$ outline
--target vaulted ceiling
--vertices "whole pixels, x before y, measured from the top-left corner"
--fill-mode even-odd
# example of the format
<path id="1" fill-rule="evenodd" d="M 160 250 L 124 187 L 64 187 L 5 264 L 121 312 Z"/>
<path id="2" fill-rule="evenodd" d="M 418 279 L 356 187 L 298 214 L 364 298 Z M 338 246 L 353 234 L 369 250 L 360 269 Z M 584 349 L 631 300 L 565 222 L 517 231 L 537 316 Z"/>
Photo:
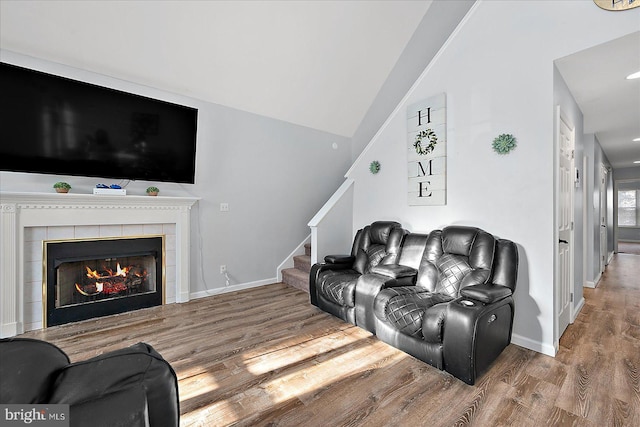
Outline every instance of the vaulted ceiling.
<path id="1" fill-rule="evenodd" d="M 55 1 L 0 1 L 0 48 L 235 108 L 349 137 L 353 135 L 375 97 L 432 2 L 428 1 Z"/>
<path id="2" fill-rule="evenodd" d="M 95 1 L 26 0 L 22 1 L 0 1 L 0 48 L 219 104 L 348 137 L 353 136 L 379 91 L 419 24 L 434 2 L 430 0 L 392 1 L 379 0 L 213 1 L 192 0 L 142 1 Z M 596 134 L 614 168 L 633 166 L 632 160 L 640 160 L 640 144 L 630 141 L 640 135 L 640 81 L 624 81 L 625 70 L 640 71 L 640 32 L 555 61 L 584 114 L 586 132 Z"/>

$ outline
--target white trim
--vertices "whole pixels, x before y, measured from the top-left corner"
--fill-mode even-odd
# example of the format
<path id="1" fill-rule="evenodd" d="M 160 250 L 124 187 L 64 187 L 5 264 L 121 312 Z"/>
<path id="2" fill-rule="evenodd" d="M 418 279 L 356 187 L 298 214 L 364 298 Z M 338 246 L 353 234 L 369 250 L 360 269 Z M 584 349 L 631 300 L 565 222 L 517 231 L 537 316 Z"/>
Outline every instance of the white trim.
<path id="1" fill-rule="evenodd" d="M 347 178 L 339 188 L 323 206 L 307 225 L 311 228 L 311 265 L 315 264 L 326 255 L 333 253 L 343 253 L 351 247 L 351 239 L 353 228 L 353 193 L 354 179 Z"/>
<path id="2" fill-rule="evenodd" d="M 441 47 L 415 82 L 385 121 L 345 174 L 345 178 L 348 178 L 366 155 L 370 148 L 374 145 L 378 138 L 404 106 L 413 93 L 426 77 L 428 73 L 446 49 L 470 18 L 475 11 L 479 6 L 481 2 L 476 2 L 472 6 Z"/>
<path id="3" fill-rule="evenodd" d="M 23 333 L 25 326 L 25 304 L 24 300 L 25 278 L 24 241 L 26 228 L 33 227 L 132 225 L 175 224 L 176 263 L 175 303 L 189 301 L 190 287 L 190 210 L 199 198 L 187 197 L 117 196 L 82 194 L 30 193 L 0 192 L 0 230 L 2 236 L 0 246 L 0 337 L 8 337 Z"/>
<path id="4" fill-rule="evenodd" d="M 342 184 L 334 193 L 330 198 L 314 216 L 307 224 L 310 227 L 317 227 L 325 216 L 329 213 L 334 206 L 353 185 L 355 181 L 353 179 L 347 178 Z"/>
<path id="5" fill-rule="evenodd" d="M 511 343 L 546 355 L 553 357 L 557 354 L 557 348 L 544 343 L 527 338 L 517 334 L 512 334 L 512 338 Z"/>
<path id="6" fill-rule="evenodd" d="M 585 282 L 584 286 L 590 288 L 596 288 L 600 281 L 602 276 L 602 273 L 598 273 L 598 274 L 593 281 L 585 281 Z"/>
<path id="7" fill-rule="evenodd" d="M 599 283 L 602 277 L 602 273 L 600 273 L 595 277 L 594 282 L 596 284 L 596 288 Z"/>
<path id="8" fill-rule="evenodd" d="M 571 323 L 574 323 L 580 312 L 584 306 L 585 304 L 585 299 L 583 298 L 581 298 L 577 305 L 575 307 L 572 318 Z"/>
<path id="9" fill-rule="evenodd" d="M 227 287 L 219 288 L 196 292 L 191 293 L 190 296 L 191 299 L 197 299 L 215 295 L 217 295 L 237 291 L 273 284 L 280 282 L 275 277 L 273 278 L 233 285 Z"/>
<path id="10" fill-rule="evenodd" d="M 299 255 L 304 254 L 304 246 L 311 241 L 311 233 L 285 258 L 285 260 L 277 267 L 276 274 L 277 280 L 278 282 L 282 281 L 282 270 L 294 267 L 294 257 Z"/>
<path id="11" fill-rule="evenodd" d="M 556 296 L 560 285 L 559 245 L 560 233 L 558 229 L 559 225 L 560 205 L 560 180 L 559 176 L 560 158 L 560 139 L 562 123 L 570 130 L 571 138 L 571 148 L 575 154 L 576 140 L 575 133 L 576 129 L 573 123 L 562 109 L 561 105 L 557 104 L 555 108 L 554 163 L 554 218 L 553 222 L 554 246 L 554 281 L 553 285 L 554 335 L 554 344 L 557 350 L 558 343 L 561 335 L 559 322 L 558 309 L 559 302 Z M 569 232 L 569 279 L 570 293 L 575 295 L 575 194 L 575 190 L 572 186 L 569 204 L 570 202 L 571 221 L 572 225 Z M 569 324 L 574 316 L 575 307 L 573 302 L 569 302 Z M 571 158 L 571 172 L 575 178 L 575 158 Z"/>

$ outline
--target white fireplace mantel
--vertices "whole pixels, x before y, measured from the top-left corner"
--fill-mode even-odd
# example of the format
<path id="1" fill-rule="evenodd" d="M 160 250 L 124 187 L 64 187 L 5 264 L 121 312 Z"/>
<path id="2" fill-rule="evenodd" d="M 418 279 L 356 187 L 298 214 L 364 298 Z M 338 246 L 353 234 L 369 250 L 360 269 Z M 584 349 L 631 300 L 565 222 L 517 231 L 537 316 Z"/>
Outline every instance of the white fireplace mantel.
<path id="1" fill-rule="evenodd" d="M 189 300 L 190 242 L 190 209 L 199 199 L 190 197 L 110 196 L 111 195 L 0 192 L 0 337 L 14 336 L 24 332 L 24 279 L 25 228 L 34 227 L 128 225 L 137 224 L 175 224 L 176 242 L 176 287 L 175 294 L 176 302 L 185 302 Z"/>

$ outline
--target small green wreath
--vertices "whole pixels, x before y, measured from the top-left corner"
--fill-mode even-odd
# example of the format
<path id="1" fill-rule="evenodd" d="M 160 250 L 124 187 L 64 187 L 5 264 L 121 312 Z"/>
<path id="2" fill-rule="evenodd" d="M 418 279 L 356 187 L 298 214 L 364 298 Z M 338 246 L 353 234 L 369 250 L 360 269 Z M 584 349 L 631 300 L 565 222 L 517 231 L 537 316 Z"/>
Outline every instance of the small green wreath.
<path id="1" fill-rule="evenodd" d="M 493 144 L 492 144 L 494 151 L 500 154 L 507 154 L 517 146 L 517 142 L 514 136 L 510 134 L 501 134 L 493 140 Z"/>
<path id="2" fill-rule="evenodd" d="M 419 132 L 416 137 L 413 145 L 418 155 L 426 155 L 434 151 L 435 147 L 437 143 L 437 136 L 435 132 L 431 129 L 427 129 Z M 426 137 L 430 143 L 423 147 L 422 142 Z"/>
<path id="3" fill-rule="evenodd" d="M 369 169 L 372 174 L 377 174 L 380 170 L 381 165 L 380 164 L 378 161 L 375 160 L 370 163 Z"/>

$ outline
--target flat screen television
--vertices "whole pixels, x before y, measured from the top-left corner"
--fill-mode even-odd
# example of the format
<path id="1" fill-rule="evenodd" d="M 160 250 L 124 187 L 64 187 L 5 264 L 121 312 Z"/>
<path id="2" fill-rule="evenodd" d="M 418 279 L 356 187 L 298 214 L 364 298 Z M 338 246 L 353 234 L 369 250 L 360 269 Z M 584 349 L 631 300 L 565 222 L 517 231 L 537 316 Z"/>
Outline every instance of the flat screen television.
<path id="1" fill-rule="evenodd" d="M 0 170 L 7 171 L 182 183 L 195 183 L 197 109 L 108 88 L 0 62 Z"/>

